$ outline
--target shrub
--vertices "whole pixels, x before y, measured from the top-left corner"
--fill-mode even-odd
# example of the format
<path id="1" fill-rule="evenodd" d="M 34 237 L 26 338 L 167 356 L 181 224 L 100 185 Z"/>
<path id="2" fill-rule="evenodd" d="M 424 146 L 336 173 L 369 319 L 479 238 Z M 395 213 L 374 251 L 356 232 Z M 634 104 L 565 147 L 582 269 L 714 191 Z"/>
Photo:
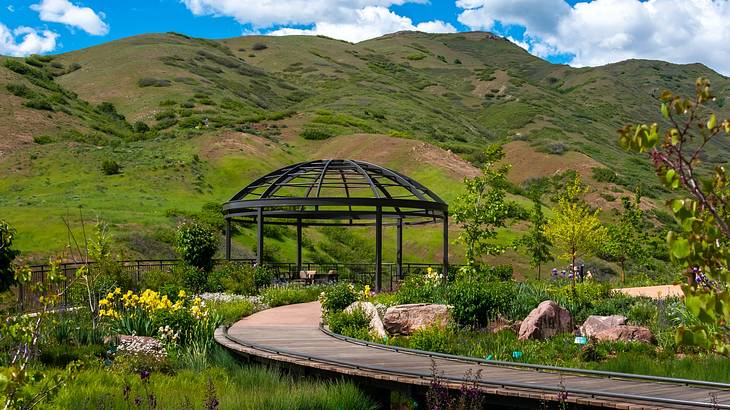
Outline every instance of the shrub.
<path id="1" fill-rule="evenodd" d="M 223 291 L 236 294 L 247 295 L 252 295 L 256 293 L 256 286 L 252 267 L 247 264 L 226 263 L 216 267 L 210 274 L 208 278 L 208 288 L 210 291 L 219 292 Z"/>
<path id="2" fill-rule="evenodd" d="M 609 168 L 596 167 L 592 169 L 592 175 L 594 179 L 598 182 L 611 183 L 619 183 L 619 178 L 617 174 Z"/>
<path id="3" fill-rule="evenodd" d="M 33 142 L 37 144 L 42 145 L 48 144 L 54 142 L 52 138 L 53 137 L 51 137 L 47 135 L 41 135 L 37 136 L 33 136 Z"/>
<path id="4" fill-rule="evenodd" d="M 262 301 L 271 307 L 281 306 L 291 304 L 316 301 L 323 289 L 322 287 L 314 286 L 309 286 L 305 287 L 299 286 L 274 286 L 266 289 L 261 293 Z"/>
<path id="5" fill-rule="evenodd" d="M 140 78 L 138 81 L 138 86 L 143 88 L 152 86 L 157 87 L 167 87 L 171 85 L 171 81 L 163 79 L 147 78 Z"/>
<path id="6" fill-rule="evenodd" d="M 212 268 L 213 257 L 217 251 L 219 242 L 217 235 L 210 227 L 196 222 L 184 223 L 178 227 L 176 235 L 176 250 L 180 256 L 187 264 L 207 272 Z"/>
<path id="7" fill-rule="evenodd" d="M 252 50 L 259 51 L 267 49 L 268 47 L 265 43 L 259 42 L 257 42 L 252 45 Z"/>
<path id="8" fill-rule="evenodd" d="M 427 351 L 447 353 L 449 352 L 450 339 L 452 332 L 447 329 L 443 329 L 438 326 L 430 326 L 419 330 L 418 330 L 411 335 L 409 339 L 409 347 L 415 349 Z"/>
<path id="9" fill-rule="evenodd" d="M 70 64 L 68 68 L 67 73 L 70 73 L 78 70 L 82 67 L 79 63 L 75 62 L 71 64 Z"/>
<path id="10" fill-rule="evenodd" d="M 443 281 L 443 276 L 439 274 L 434 270 L 429 267 L 425 275 L 414 275 L 407 278 L 401 286 L 397 293 L 397 298 L 400 304 L 417 303 L 442 303 L 445 299 L 446 288 Z"/>
<path id="11" fill-rule="evenodd" d="M 329 131 L 323 129 L 315 128 L 307 128 L 302 131 L 300 135 L 305 139 L 310 140 L 325 140 L 330 138 L 335 135 Z"/>
<path id="12" fill-rule="evenodd" d="M 119 113 L 116 108 L 112 103 L 108 102 L 103 102 L 97 106 L 97 111 L 102 114 L 116 121 L 125 121 L 125 116 Z"/>
<path id="13" fill-rule="evenodd" d="M 41 347 L 39 357 L 41 363 L 47 366 L 60 367 L 64 367 L 70 363 L 76 361 L 89 361 L 103 357 L 107 349 L 104 345 L 77 346 L 65 344 L 63 345 L 54 345 Z"/>
<path id="14" fill-rule="evenodd" d="M 20 253 L 20 252 L 12 248 L 14 239 L 16 233 L 15 229 L 2 219 L 0 219 L 0 292 L 3 292 L 9 289 L 15 282 L 15 275 L 13 265 L 13 261 Z"/>
<path id="15" fill-rule="evenodd" d="M 406 59 L 413 61 L 416 61 L 424 59 L 426 56 L 425 54 L 421 53 L 415 53 L 407 56 L 406 55 Z"/>
<path id="16" fill-rule="evenodd" d="M 190 290 L 197 293 L 207 290 L 209 272 L 201 268 L 193 266 L 185 265 L 180 272 L 181 274 L 182 281 L 186 289 Z"/>
<path id="17" fill-rule="evenodd" d="M 506 313 L 513 300 L 515 293 L 515 287 L 513 282 L 493 282 L 472 278 L 460 278 L 449 286 L 448 293 L 449 302 L 453 306 L 451 314 L 454 320 L 461 325 L 484 326 L 499 313 Z"/>
<path id="18" fill-rule="evenodd" d="M 52 104 L 44 97 L 36 96 L 31 99 L 25 102 L 24 105 L 29 108 L 37 109 L 39 110 L 54 111 Z"/>
<path id="19" fill-rule="evenodd" d="M 359 294 L 352 283 L 340 282 L 325 289 L 320 297 L 320 301 L 322 305 L 322 309 L 328 314 L 342 311 L 351 304 L 358 300 Z"/>
<path id="20" fill-rule="evenodd" d="M 24 84 L 12 83 L 8 83 L 6 86 L 7 90 L 12 94 L 16 96 L 26 98 L 30 98 L 36 94 L 31 90 Z"/>
<path id="21" fill-rule="evenodd" d="M 109 159 L 103 161 L 101 166 L 102 172 L 106 175 L 116 175 L 121 173 L 121 165 L 117 162 L 114 160 Z"/>
<path id="22" fill-rule="evenodd" d="M 155 125 L 156 130 L 161 130 L 169 128 L 175 125 L 178 121 L 176 118 L 172 117 L 168 117 L 161 120 Z"/>
<path id="23" fill-rule="evenodd" d="M 150 127 L 144 122 L 140 120 L 140 121 L 135 122 L 134 126 L 133 127 L 134 132 L 139 133 L 144 133 L 149 131 Z"/>
<path id="24" fill-rule="evenodd" d="M 327 323 L 331 331 L 338 334 L 364 340 L 369 340 L 370 326 L 369 328 L 370 319 L 366 313 L 361 309 L 353 309 L 351 313 L 341 312 L 333 312 L 327 316 Z"/>
<path id="25" fill-rule="evenodd" d="M 179 270 L 184 267 L 176 268 L 177 272 L 158 270 L 152 271 L 145 273 L 139 285 L 139 289 L 152 289 L 158 291 L 161 295 L 165 295 L 169 298 L 176 296 L 179 290 L 183 288 L 184 284 L 182 280 L 183 274 Z"/>
<path id="26" fill-rule="evenodd" d="M 270 269 L 265 266 L 257 266 L 253 268 L 253 277 L 255 286 L 257 291 L 263 288 L 270 286 L 274 278 L 274 272 Z"/>

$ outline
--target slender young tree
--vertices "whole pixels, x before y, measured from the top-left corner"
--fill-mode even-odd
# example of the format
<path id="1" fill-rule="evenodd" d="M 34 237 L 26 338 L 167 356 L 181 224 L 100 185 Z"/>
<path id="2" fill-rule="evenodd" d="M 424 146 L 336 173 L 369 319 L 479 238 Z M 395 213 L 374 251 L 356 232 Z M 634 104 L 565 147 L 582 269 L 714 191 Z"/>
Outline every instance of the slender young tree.
<path id="1" fill-rule="evenodd" d="M 498 144 L 493 144 L 486 149 L 482 175 L 464 181 L 466 192 L 457 197 L 451 211 L 456 222 L 461 225 L 459 240 L 465 244 L 465 256 L 468 266 L 474 266 L 479 258 L 484 254 L 495 255 L 501 254 L 506 249 L 493 241 L 497 234 L 497 229 L 505 226 L 509 218 L 514 215 L 517 206 L 514 202 L 506 200 L 507 173 L 511 169 L 509 165 L 499 163 L 504 157 L 504 152 L 502 146 Z"/>
<path id="2" fill-rule="evenodd" d="M 530 266 L 538 268 L 538 280 L 541 280 L 541 265 L 554 259 L 550 252 L 552 243 L 545 233 L 545 228 L 547 220 L 543 212 L 539 194 L 533 194 L 533 195 L 533 208 L 530 214 L 531 225 L 529 230 L 518 240 L 516 245 L 526 249 L 530 257 Z"/>
<path id="3" fill-rule="evenodd" d="M 614 261 L 619 264 L 621 271 L 621 283 L 625 284 L 625 273 L 627 263 L 640 263 L 644 261 L 650 256 L 646 246 L 648 238 L 642 229 L 644 218 L 643 212 L 639 207 L 641 197 L 638 193 L 633 202 L 627 197 L 622 197 L 623 208 L 616 223 L 607 226 L 607 233 L 606 240 L 603 245 L 602 254 L 608 260 Z"/>
<path id="4" fill-rule="evenodd" d="M 554 245 L 563 252 L 562 257 L 570 259 L 573 267 L 575 267 L 576 259 L 596 253 L 600 248 L 606 237 L 606 229 L 601 223 L 598 217 L 599 210 L 591 211 L 580 197 L 586 192 L 586 188 L 581 181 L 580 176 L 576 176 L 574 180 L 567 185 L 564 192 L 560 197 L 558 206 L 545 229 L 545 234 Z M 573 284 L 575 284 L 575 274 L 573 274 Z"/>

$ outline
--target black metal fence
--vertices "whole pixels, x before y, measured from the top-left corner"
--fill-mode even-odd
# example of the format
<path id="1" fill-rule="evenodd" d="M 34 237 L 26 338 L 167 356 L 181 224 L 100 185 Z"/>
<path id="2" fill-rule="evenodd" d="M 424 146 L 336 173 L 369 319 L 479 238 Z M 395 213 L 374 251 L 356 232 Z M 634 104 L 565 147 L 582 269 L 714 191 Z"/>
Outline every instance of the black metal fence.
<path id="1" fill-rule="evenodd" d="M 275 283 L 285 283 L 301 281 L 302 277 L 299 271 L 316 272 L 312 280 L 306 281 L 315 283 L 335 280 L 345 280 L 361 284 L 368 284 L 374 288 L 376 265 L 372 263 L 332 263 L 328 264 L 308 263 L 303 263 L 299 270 L 296 263 L 269 263 L 263 264 L 273 270 Z M 151 272 L 171 272 L 182 263 L 178 259 L 156 259 L 154 260 L 141 260 L 117 261 L 118 266 L 134 288 L 138 288 L 143 282 L 146 275 Z M 441 264 L 404 263 L 400 269 L 393 263 L 383 263 L 382 268 L 382 285 L 385 290 L 396 290 L 408 276 L 419 274 L 425 274 L 429 267 L 440 272 L 442 268 Z M 79 268 L 86 266 L 92 271 L 98 266 L 94 261 L 87 264 L 81 263 L 61 263 L 56 266 L 57 273 L 67 279 L 63 283 L 58 285 L 59 290 L 67 288 L 76 274 Z M 19 308 L 23 311 L 31 311 L 40 307 L 37 296 L 23 286 L 19 286 L 16 290 L 18 298 Z M 42 282 L 54 267 L 48 264 L 30 266 L 32 274 L 31 279 L 32 283 Z M 256 261 L 252 259 L 218 259 L 214 261 L 214 265 L 218 266 L 229 263 L 237 264 L 254 265 Z M 62 302 L 63 306 L 69 306 L 68 292 L 64 292 Z"/>

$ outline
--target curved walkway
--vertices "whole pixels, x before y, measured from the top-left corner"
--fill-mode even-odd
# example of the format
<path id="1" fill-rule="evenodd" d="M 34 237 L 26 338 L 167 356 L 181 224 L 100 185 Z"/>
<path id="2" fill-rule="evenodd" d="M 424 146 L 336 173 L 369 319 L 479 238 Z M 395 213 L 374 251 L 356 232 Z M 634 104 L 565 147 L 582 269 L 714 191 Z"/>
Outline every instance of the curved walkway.
<path id="1" fill-rule="evenodd" d="M 423 390 L 431 384 L 434 365 L 443 384 L 457 389 L 464 383 L 466 374 L 480 372 L 479 388 L 491 398 L 503 398 L 502 404 L 511 407 L 533 408 L 539 401 L 556 401 L 557 393 L 564 389 L 567 393 L 567 401 L 581 406 L 636 409 L 683 408 L 730 408 L 730 385 L 706 382 L 687 383 L 641 380 L 641 376 L 633 377 L 599 376 L 586 371 L 564 369 L 560 371 L 508 364 L 491 363 L 467 358 L 459 358 L 399 351 L 376 345 L 368 345 L 328 335 L 320 329 L 320 307 L 318 301 L 269 309 L 244 318 L 227 329 L 221 328 L 216 331 L 215 338 L 222 345 L 242 355 L 261 361 L 300 368 L 305 370 L 344 375 L 360 382 L 372 382 L 380 387 L 389 386 L 398 389 L 408 386 Z"/>

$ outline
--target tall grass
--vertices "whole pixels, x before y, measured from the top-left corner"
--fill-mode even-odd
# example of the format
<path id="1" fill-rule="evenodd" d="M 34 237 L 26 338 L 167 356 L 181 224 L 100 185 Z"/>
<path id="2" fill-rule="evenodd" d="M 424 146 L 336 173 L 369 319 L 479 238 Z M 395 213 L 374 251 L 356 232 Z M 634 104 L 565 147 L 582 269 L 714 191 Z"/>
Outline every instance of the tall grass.
<path id="1" fill-rule="evenodd" d="M 302 381 L 259 366 L 245 366 L 227 371 L 219 367 L 205 369 L 201 371 L 188 370 L 172 375 L 152 374 L 146 391 L 155 396 L 158 408 L 172 409 L 185 408 L 205 408 L 206 395 L 210 395 L 209 379 L 214 387 L 215 398 L 219 401 L 219 409 L 344 409 L 376 409 L 372 401 L 350 383 L 342 382 Z M 43 408 L 50 409 L 126 409 L 134 407 L 133 402 L 138 395 L 146 398 L 145 387 L 139 377 L 119 375 L 102 370 L 85 370 L 70 384 L 62 389 L 56 398 Z M 127 402 L 123 394 L 125 383 L 129 383 L 131 390 Z"/>
<path id="2" fill-rule="evenodd" d="M 262 300 L 271 307 L 281 306 L 290 304 L 310 302 L 317 300 L 320 293 L 324 290 L 324 286 L 277 286 L 268 288 L 261 293 Z"/>

